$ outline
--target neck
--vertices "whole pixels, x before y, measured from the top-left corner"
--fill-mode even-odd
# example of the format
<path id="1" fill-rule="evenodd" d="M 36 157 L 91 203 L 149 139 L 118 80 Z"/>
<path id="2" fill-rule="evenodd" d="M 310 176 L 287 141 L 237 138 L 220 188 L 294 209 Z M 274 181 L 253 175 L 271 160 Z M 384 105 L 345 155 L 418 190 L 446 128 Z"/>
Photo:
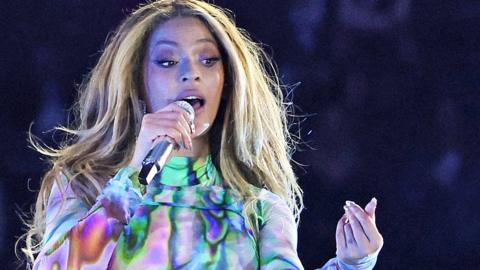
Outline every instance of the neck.
<path id="1" fill-rule="evenodd" d="M 221 182 L 216 175 L 215 170 L 209 156 L 197 158 L 195 157 L 179 156 L 174 156 L 167 162 L 161 171 L 152 182 L 162 185 L 181 187 L 187 186 L 206 185 L 220 184 Z"/>

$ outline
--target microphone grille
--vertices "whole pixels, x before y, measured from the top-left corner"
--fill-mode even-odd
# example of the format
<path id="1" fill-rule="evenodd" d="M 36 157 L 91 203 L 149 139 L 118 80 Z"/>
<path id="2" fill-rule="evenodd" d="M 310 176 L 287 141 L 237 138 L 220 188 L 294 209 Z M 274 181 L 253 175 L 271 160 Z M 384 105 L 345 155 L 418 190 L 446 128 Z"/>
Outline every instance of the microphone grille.
<path id="1" fill-rule="evenodd" d="M 191 121 L 194 121 L 195 116 L 195 112 L 193 107 L 187 102 L 183 100 L 177 100 L 179 101 L 175 101 L 175 104 L 179 106 L 187 112 L 189 116 Z"/>

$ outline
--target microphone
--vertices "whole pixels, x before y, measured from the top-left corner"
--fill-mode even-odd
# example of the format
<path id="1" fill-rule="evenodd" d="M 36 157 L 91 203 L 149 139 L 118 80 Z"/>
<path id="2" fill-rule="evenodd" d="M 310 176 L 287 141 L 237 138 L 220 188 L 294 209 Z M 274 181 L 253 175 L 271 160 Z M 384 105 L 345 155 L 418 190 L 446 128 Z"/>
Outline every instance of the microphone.
<path id="1" fill-rule="evenodd" d="M 169 141 L 163 140 L 157 144 L 150 150 L 145 158 L 142 163 L 142 167 L 138 177 L 140 184 L 147 185 L 151 182 L 155 175 L 161 171 L 169 156 L 173 149 L 173 145 Z M 173 102 L 179 106 L 187 112 L 191 121 L 193 122 L 195 115 L 193 107 L 187 102 L 183 100 L 178 101 Z"/>

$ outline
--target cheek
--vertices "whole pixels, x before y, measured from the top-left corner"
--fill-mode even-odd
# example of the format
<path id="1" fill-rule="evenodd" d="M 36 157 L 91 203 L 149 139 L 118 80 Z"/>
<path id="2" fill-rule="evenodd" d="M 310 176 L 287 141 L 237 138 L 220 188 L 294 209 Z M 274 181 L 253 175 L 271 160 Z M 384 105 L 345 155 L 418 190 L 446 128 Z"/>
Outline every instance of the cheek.
<path id="1" fill-rule="evenodd" d="M 208 86 L 214 97 L 214 99 L 218 98 L 219 100 L 221 96 L 224 84 L 224 76 L 223 71 L 221 72 L 216 72 L 207 76 L 208 80 Z"/>
<path id="2" fill-rule="evenodd" d="M 165 98 L 161 93 L 160 91 L 157 91 L 151 88 L 149 88 L 149 90 L 147 92 L 147 104 L 149 105 L 147 108 L 150 113 L 158 111 L 161 108 L 165 106 Z"/>
<path id="3" fill-rule="evenodd" d="M 211 94 L 211 99 L 214 100 L 217 106 L 220 101 L 222 94 L 224 83 L 223 76 L 217 74 L 212 76 L 211 75 L 211 80 L 209 83 L 209 90 Z"/>
<path id="4" fill-rule="evenodd" d="M 154 112 L 162 108 L 167 105 L 168 95 L 168 90 L 170 87 L 166 84 L 167 80 L 153 74 L 149 74 L 152 75 L 146 81 L 145 85 L 145 89 L 146 97 L 145 97 L 148 108 L 150 112 Z"/>
<path id="5" fill-rule="evenodd" d="M 222 74 L 216 74 L 210 76 L 209 89 L 210 100 L 212 101 L 210 109 L 209 117 L 211 122 L 213 122 L 216 117 L 218 113 L 219 107 L 221 100 L 224 83 L 223 85 L 223 81 L 224 82 Z"/>

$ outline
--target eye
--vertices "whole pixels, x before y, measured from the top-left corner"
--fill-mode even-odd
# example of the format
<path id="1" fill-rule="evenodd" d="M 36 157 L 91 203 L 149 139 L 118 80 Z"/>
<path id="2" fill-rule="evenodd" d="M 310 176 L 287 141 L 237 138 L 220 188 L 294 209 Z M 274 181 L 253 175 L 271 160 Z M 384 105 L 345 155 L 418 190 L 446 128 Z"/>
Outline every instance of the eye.
<path id="1" fill-rule="evenodd" d="M 211 58 L 202 59 L 201 61 L 204 65 L 208 67 L 213 66 L 216 62 L 220 61 L 220 57 L 209 57 Z"/>
<path id="2" fill-rule="evenodd" d="M 159 60 L 155 61 L 155 62 L 162 67 L 167 68 L 172 66 L 178 63 L 178 61 L 172 60 Z"/>

